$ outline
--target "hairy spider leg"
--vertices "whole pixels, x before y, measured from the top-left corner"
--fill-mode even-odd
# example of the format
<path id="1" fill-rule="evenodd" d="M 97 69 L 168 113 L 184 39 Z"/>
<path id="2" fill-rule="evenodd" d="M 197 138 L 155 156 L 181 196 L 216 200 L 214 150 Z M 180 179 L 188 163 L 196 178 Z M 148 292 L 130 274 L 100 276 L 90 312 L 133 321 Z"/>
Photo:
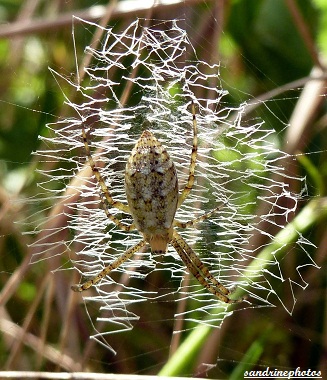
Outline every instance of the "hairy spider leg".
<path id="1" fill-rule="evenodd" d="M 200 223 L 205 220 L 209 218 L 215 213 L 221 209 L 221 206 L 218 206 L 209 212 L 199 217 L 198 217 L 186 222 L 181 222 L 175 219 L 174 222 L 174 226 L 185 229 L 186 228 L 190 227 L 194 227 L 196 224 Z"/>
<path id="2" fill-rule="evenodd" d="M 103 207 L 107 217 L 114 222 L 117 226 L 123 230 L 128 231 L 136 228 L 133 223 L 131 225 L 127 225 L 123 223 L 117 218 L 111 214 L 109 210 L 108 205 L 112 207 L 120 210 L 126 213 L 130 214 L 128 205 L 122 203 L 113 199 L 108 188 L 105 183 L 103 178 L 99 170 L 94 161 L 89 145 L 88 140 L 84 126 L 82 126 L 82 136 L 86 154 L 91 168 L 92 172 L 101 188 L 103 196 Z"/>
<path id="3" fill-rule="evenodd" d="M 172 237 L 171 243 L 179 255 L 186 266 L 199 283 L 206 288 L 220 300 L 225 303 L 233 304 L 239 302 L 243 300 L 231 300 L 228 296 L 232 293 L 215 279 L 206 266 L 202 262 L 182 237 L 174 230 L 173 239 Z"/>
<path id="4" fill-rule="evenodd" d="M 126 224 L 122 222 L 117 218 L 113 215 L 111 214 L 108 208 L 105 197 L 102 202 L 103 209 L 108 219 L 109 219 L 115 223 L 119 228 L 125 231 L 128 231 L 135 230 L 135 227 L 136 228 L 134 223 L 128 224 Z"/>
<path id="5" fill-rule="evenodd" d="M 192 115 L 193 131 L 193 144 L 190 163 L 189 170 L 189 174 L 187 182 L 182 192 L 179 196 L 177 207 L 177 209 L 178 209 L 187 197 L 192 189 L 193 187 L 195 176 L 194 176 L 197 157 L 197 149 L 198 145 L 197 132 L 197 127 L 196 114 L 195 105 L 192 99 L 191 106 Z"/>
<path id="6" fill-rule="evenodd" d="M 99 282 L 110 273 L 110 272 L 118 267 L 131 257 L 135 253 L 139 251 L 144 245 L 145 247 L 146 242 L 145 240 L 141 240 L 141 241 L 126 251 L 115 260 L 103 269 L 101 272 L 91 279 L 87 281 L 82 284 L 78 284 L 71 286 L 71 289 L 76 292 L 81 292 L 88 289 L 92 286 L 97 284 Z"/>

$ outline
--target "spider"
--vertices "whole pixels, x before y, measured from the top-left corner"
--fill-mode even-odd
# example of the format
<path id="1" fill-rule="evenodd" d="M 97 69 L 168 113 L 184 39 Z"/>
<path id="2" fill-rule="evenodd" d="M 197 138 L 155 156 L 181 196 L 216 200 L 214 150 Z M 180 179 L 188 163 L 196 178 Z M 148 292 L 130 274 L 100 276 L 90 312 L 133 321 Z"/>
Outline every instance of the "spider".
<path id="1" fill-rule="evenodd" d="M 118 267 L 147 244 L 150 245 L 152 253 L 163 254 L 167 251 L 168 243 L 173 246 L 188 269 L 201 285 L 223 302 L 232 303 L 242 301 L 230 299 L 231 291 L 221 284 L 212 274 L 180 234 L 176 231 L 175 227 L 184 228 L 191 227 L 208 218 L 220 208 L 218 207 L 199 217 L 185 223 L 174 219 L 176 211 L 181 205 L 192 189 L 195 179 L 194 175 L 197 157 L 197 126 L 195 105 L 192 100 L 191 106 L 193 129 L 193 143 L 187 183 L 181 193 L 179 194 L 176 168 L 167 151 L 151 132 L 144 130 L 131 153 L 126 165 L 125 176 L 125 186 L 127 205 L 113 199 L 109 190 L 92 157 L 85 129 L 82 125 L 82 136 L 88 160 L 93 173 L 101 189 L 104 201 L 104 209 L 106 216 L 121 229 L 127 231 L 135 229 L 144 237 L 141 241 L 126 251 L 93 278 L 81 284 L 76 284 L 71 287 L 74 292 L 81 292 L 88 289 L 99 282 L 113 270 Z M 133 219 L 133 223 L 129 225 L 123 223 L 110 213 L 110 206 L 131 215 Z"/>

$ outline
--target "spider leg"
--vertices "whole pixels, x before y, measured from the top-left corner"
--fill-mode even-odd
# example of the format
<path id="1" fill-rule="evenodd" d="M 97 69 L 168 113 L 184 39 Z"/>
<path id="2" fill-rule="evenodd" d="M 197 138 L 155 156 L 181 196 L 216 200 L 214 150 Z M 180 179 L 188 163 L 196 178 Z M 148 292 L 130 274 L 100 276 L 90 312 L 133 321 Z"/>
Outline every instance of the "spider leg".
<path id="1" fill-rule="evenodd" d="M 128 225 L 124 223 L 123 224 L 120 220 L 110 213 L 108 206 L 106 202 L 106 198 L 104 198 L 104 199 L 102 202 L 103 209 L 108 219 L 109 219 L 115 223 L 121 230 L 128 231 L 135 229 L 135 224 L 133 223 Z"/>
<path id="2" fill-rule="evenodd" d="M 71 286 L 71 289 L 76 292 L 81 292 L 88 289 L 99 282 L 113 270 L 120 266 L 122 264 L 127 260 L 135 253 L 141 249 L 146 243 L 146 242 L 147 241 L 143 240 L 138 243 L 129 249 L 120 256 L 110 264 L 104 268 L 101 272 L 91 279 L 81 284 L 78 284 Z"/>
<path id="3" fill-rule="evenodd" d="M 197 156 L 197 148 L 198 144 L 197 133 L 197 127 L 196 116 L 195 105 L 193 101 L 191 103 L 192 114 L 193 128 L 193 144 L 190 163 L 188 180 L 182 192 L 179 196 L 177 208 L 179 208 L 188 195 L 192 189 L 194 182 L 194 175 Z"/>
<path id="4" fill-rule="evenodd" d="M 173 238 L 171 241 L 171 243 L 189 270 L 202 286 L 206 288 L 220 300 L 225 303 L 236 303 L 242 300 L 231 300 L 229 296 L 231 292 L 215 279 L 215 277 L 210 273 L 208 269 L 194 252 L 191 248 L 181 236 L 174 230 Z"/>
<path id="5" fill-rule="evenodd" d="M 92 172 L 100 186 L 105 199 L 106 199 L 107 203 L 113 207 L 118 209 L 126 213 L 129 213 L 129 209 L 128 205 L 126 205 L 118 201 L 115 201 L 112 197 L 108 188 L 105 183 L 103 178 L 99 171 L 99 169 L 96 165 L 92 155 L 90 149 L 87 137 L 84 126 L 82 126 L 82 136 L 85 149 Z"/>
<path id="6" fill-rule="evenodd" d="M 189 227 L 193 227 L 197 224 L 209 218 L 215 213 L 221 209 L 221 206 L 219 206 L 199 217 L 186 222 L 181 222 L 175 219 L 174 222 L 174 226 L 176 226 L 184 229 Z"/>

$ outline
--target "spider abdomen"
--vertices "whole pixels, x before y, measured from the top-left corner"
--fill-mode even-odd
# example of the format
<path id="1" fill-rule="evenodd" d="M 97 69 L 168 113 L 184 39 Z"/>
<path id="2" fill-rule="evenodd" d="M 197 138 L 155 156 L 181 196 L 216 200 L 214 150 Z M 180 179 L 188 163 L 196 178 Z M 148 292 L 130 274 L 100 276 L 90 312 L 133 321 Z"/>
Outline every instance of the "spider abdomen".
<path id="1" fill-rule="evenodd" d="M 165 251 L 168 243 L 171 237 L 171 229 L 177 207 L 178 197 L 178 180 L 175 166 L 167 151 L 151 132 L 144 131 L 134 147 L 126 165 L 125 178 L 125 186 L 128 205 L 136 227 L 150 244 L 153 251 Z M 158 240 L 162 240 L 162 243 L 158 245 Z"/>

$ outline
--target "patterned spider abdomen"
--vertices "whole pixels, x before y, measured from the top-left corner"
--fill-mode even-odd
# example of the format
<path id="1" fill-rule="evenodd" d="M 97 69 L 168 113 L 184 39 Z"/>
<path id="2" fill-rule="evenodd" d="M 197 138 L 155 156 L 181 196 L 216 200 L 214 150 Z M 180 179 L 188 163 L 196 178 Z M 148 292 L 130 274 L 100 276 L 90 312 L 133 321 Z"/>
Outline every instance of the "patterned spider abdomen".
<path id="1" fill-rule="evenodd" d="M 142 233 L 146 241 L 150 244 L 152 252 L 158 253 L 162 253 L 166 251 L 167 245 L 171 240 L 173 231 L 172 226 L 177 206 L 178 198 L 178 181 L 175 166 L 166 150 L 151 132 L 146 130 L 142 134 L 140 138 L 133 149 L 126 166 L 125 177 L 125 186 L 128 205 L 136 227 L 138 231 Z"/>

